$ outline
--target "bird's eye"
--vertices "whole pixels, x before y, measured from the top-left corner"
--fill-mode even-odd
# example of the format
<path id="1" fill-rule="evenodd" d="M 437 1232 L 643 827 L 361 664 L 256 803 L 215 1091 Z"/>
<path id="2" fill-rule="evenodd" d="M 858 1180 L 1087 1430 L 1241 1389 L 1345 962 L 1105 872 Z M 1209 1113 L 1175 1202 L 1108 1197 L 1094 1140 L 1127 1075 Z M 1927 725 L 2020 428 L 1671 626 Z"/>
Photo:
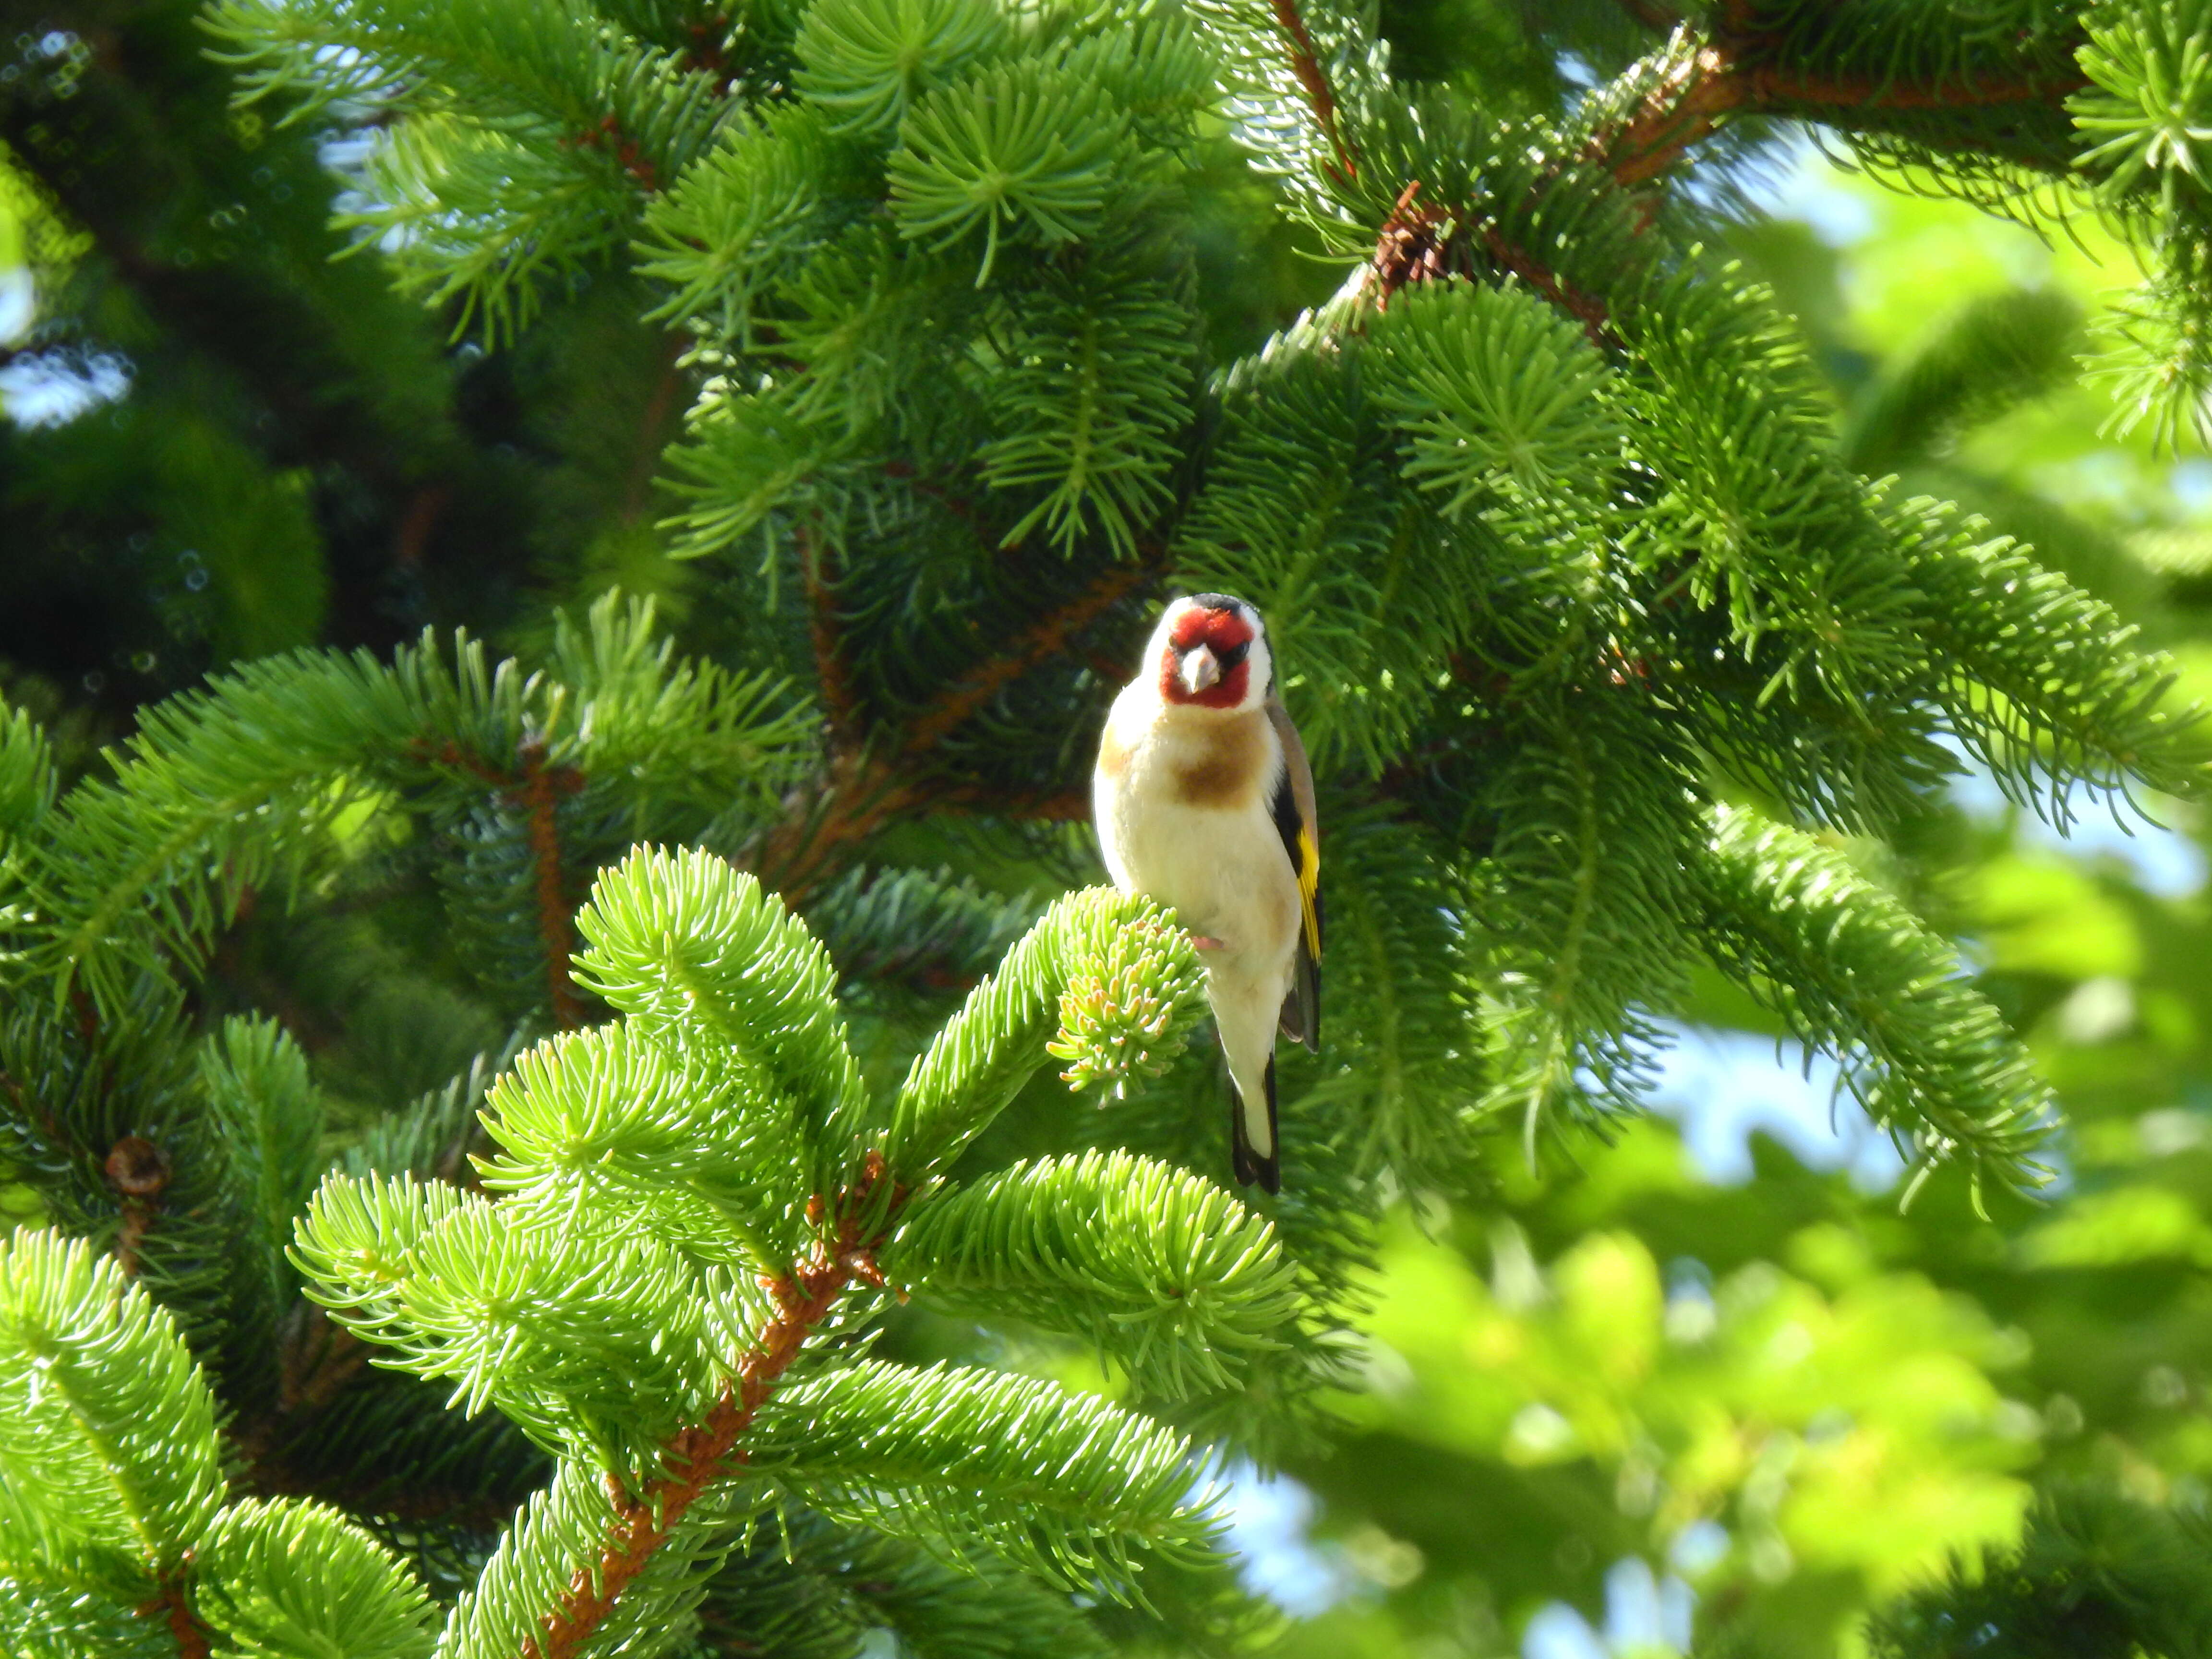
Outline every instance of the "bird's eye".
<path id="1" fill-rule="evenodd" d="M 1224 675 L 1245 660 L 1249 654 L 1250 642 L 1247 641 L 1227 647 L 1213 647 L 1215 655 Z"/>

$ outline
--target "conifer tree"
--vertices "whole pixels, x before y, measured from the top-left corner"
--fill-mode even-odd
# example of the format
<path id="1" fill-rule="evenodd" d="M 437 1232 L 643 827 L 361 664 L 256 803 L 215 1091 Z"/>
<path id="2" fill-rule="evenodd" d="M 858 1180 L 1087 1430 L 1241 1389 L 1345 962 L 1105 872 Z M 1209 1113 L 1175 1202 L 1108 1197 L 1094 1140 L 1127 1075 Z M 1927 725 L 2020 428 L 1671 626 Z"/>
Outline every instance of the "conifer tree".
<path id="1" fill-rule="evenodd" d="M 651 471 L 683 404 L 667 338 L 635 320 L 641 301 L 611 281 L 560 307 L 520 352 L 441 349 L 450 322 L 392 293 L 375 260 L 338 258 L 348 240 L 330 216 L 347 182 L 323 162 L 346 154 L 348 135 L 231 106 L 232 76 L 208 56 L 197 0 L 7 0 L 0 11 L 0 262 L 31 305 L 0 322 L 0 501 L 9 588 L 0 617 L 0 684 L 58 726 L 66 758 L 127 726 L 131 711 L 234 659 L 311 643 L 364 644 L 384 654 L 428 624 L 512 627 L 525 582 L 622 568 L 625 544 L 651 538 Z M 64 388 L 94 406 L 73 420 L 52 418 Z M 579 381 L 595 393 L 586 411 L 571 394 Z"/>
<path id="2" fill-rule="evenodd" d="M 1775 117 L 1820 120 L 1866 162 L 2023 216 L 2099 210 L 2136 238 L 2155 274 L 2111 331 L 2122 414 L 2179 438 L 2205 409 L 2207 10 L 2200 0 L 2040 4 L 1571 8 L 1479 73 L 1353 8 L 1111 0 L 766 0 L 735 11 L 673 0 L 219 0 L 210 37 L 263 118 L 375 129 L 360 233 L 416 292 L 495 347 L 580 282 L 620 273 L 688 340 L 696 399 L 665 464 L 676 550 L 721 566 L 745 601 L 724 661 L 678 654 L 645 607 L 610 595 L 525 661 L 435 634 L 398 653 L 265 657 L 149 710 L 102 775 L 61 787 L 47 736 L 18 714 L 0 743 L 7 1179 L 38 1206 L 0 1265 L 0 1551 L 10 1651 L 497 1654 L 846 1652 L 872 1627 L 924 1654 L 1235 1645 L 1254 1619 L 1222 1574 L 1200 1448 L 1279 1446 L 1341 1379 L 1372 1220 L 1394 1194 L 1468 1194 L 1483 1137 L 1509 1130 L 1529 1155 L 1636 1104 L 1655 1031 L 1694 966 L 1717 969 L 1844 1066 L 1845 1085 L 1928 1179 L 2033 1188 L 2052 1109 L 2029 1059 L 1942 938 L 1850 860 L 1847 841 L 1906 826 L 1963 747 L 2021 800 L 2063 817 L 2069 783 L 2193 790 L 2206 761 L 2166 673 L 2102 605 L 1969 518 L 1852 470 L 1791 332 L 1765 294 L 1706 250 L 1717 192 L 1685 187 Z M 1330 1040 L 1285 1073 L 1284 1194 L 1263 1209 L 1227 1194 L 1195 957 L 1156 906 L 1090 886 L 1083 786 L 1099 718 L 1161 593 L 1225 587 L 1262 607 L 1322 785 Z M 1115 1396 L 931 1358 L 929 1308 L 1084 1344 Z M 1286 240 L 1335 265 L 1334 295 L 1259 343 L 1236 292 Z M 432 1085 L 403 1103 L 356 1037 L 379 1019 Z M 343 1036 L 319 1036 L 302 1007 L 351 1005 Z M 1562 104 L 1558 51 L 1600 78 Z"/>

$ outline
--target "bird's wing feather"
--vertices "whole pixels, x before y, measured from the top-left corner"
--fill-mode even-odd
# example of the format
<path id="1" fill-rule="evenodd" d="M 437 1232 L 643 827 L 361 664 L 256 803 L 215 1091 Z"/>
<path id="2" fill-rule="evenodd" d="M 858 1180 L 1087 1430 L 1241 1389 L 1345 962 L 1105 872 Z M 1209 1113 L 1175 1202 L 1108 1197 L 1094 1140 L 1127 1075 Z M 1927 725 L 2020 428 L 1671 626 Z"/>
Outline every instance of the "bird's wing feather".
<path id="1" fill-rule="evenodd" d="M 1302 925 L 1291 988 L 1283 1006 L 1280 1024 L 1283 1033 L 1318 1051 L 1320 1006 L 1319 967 L 1322 949 L 1322 908 L 1318 883 L 1320 862 L 1317 817 L 1311 771 L 1294 724 L 1279 698 L 1271 695 L 1265 706 L 1282 750 L 1284 763 L 1272 804 L 1272 815 L 1291 863 L 1301 897 Z"/>

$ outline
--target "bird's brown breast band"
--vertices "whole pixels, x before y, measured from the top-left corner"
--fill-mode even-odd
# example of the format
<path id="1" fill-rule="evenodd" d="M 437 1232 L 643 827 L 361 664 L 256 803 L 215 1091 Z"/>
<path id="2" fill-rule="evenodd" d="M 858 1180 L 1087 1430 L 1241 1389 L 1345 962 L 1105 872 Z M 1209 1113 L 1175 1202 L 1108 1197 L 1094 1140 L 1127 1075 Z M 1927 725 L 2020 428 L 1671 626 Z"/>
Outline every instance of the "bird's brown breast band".
<path id="1" fill-rule="evenodd" d="M 1192 757 L 1173 767 L 1176 798 L 1182 805 L 1216 809 L 1234 806 L 1255 796 L 1266 755 L 1261 714 L 1256 710 L 1249 715 L 1206 723 L 1204 738 Z"/>

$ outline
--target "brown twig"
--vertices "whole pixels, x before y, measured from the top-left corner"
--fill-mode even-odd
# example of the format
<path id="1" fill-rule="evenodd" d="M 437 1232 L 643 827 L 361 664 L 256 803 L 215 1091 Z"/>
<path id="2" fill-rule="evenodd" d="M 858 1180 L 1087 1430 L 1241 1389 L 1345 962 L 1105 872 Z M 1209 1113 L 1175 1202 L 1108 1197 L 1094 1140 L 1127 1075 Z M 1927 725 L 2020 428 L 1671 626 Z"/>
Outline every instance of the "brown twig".
<path id="1" fill-rule="evenodd" d="M 106 1179 L 120 1200 L 123 1217 L 115 1247 L 117 1263 L 126 1277 L 136 1277 L 139 1270 L 143 1246 L 159 1214 L 159 1197 L 168 1183 L 171 1171 L 168 1158 L 158 1146 L 143 1136 L 125 1135 L 115 1142 L 103 1164 Z"/>
<path id="2" fill-rule="evenodd" d="M 539 1636 L 525 1645 L 526 1659 L 575 1659 L 629 1583 L 641 1571 L 698 1498 L 744 1458 L 738 1442 L 813 1333 L 854 1279 L 880 1283 L 872 1258 L 905 1194 L 895 1188 L 881 1204 L 876 1195 L 886 1173 L 880 1152 L 870 1152 L 860 1182 L 841 1195 L 834 1241 L 822 1240 L 788 1277 L 763 1281 L 778 1310 L 738 1363 L 737 1377 L 702 1422 L 674 1436 L 662 1452 L 662 1473 L 631 1489 L 611 1476 L 608 1486 L 617 1517 L 596 1559 L 577 1569 L 557 1610 L 542 1619 Z"/>
<path id="3" fill-rule="evenodd" d="M 1387 311 L 1389 299 L 1407 284 L 1449 275 L 1452 264 L 1454 221 L 1448 209 L 1416 204 L 1423 183 L 1419 179 L 1407 183 L 1378 233 L 1375 253 L 1370 259 L 1368 285 L 1376 295 L 1377 311 Z"/>
<path id="4" fill-rule="evenodd" d="M 1006 686 L 1070 649 L 1072 638 L 1158 574 L 1164 559 L 1164 550 L 1152 547 L 1143 558 L 1108 567 L 1087 588 L 1037 620 L 1000 653 L 966 673 L 923 710 L 895 742 L 863 749 L 855 738 L 833 744 L 830 764 L 816 783 L 791 793 L 782 817 L 741 860 L 768 885 L 795 902 L 820 880 L 836 853 L 865 839 L 896 814 L 933 809 L 983 810 L 981 791 L 927 769 L 925 758 Z M 1068 803 L 1041 813 L 1036 804 L 1049 797 L 1026 795 L 1000 802 L 1009 817 L 1079 816 Z M 831 708 L 830 672 L 823 666 L 823 635 L 816 633 L 816 655 Z"/>
<path id="5" fill-rule="evenodd" d="M 1002 817 L 1034 822 L 1083 822 L 1091 817 L 1091 796 L 1087 790 L 1079 789 L 1007 796 L 977 788 L 966 790 L 940 804 L 954 811 L 981 811 Z"/>
<path id="6" fill-rule="evenodd" d="M 1724 32 L 1714 40 L 1684 56 L 1660 78 L 1637 112 L 1602 149 L 1615 180 L 1630 188 L 1649 183 L 1678 161 L 1689 146 L 1711 135 L 1729 114 L 1799 113 L 1805 108 L 1887 110 L 1983 107 L 1996 105 L 2056 102 L 2086 86 L 2086 77 L 2071 71 L 2044 76 L 2011 74 L 1951 77 L 1930 83 L 1859 76 L 1827 76 L 1755 61 L 1760 46 L 1756 35 Z"/>
<path id="7" fill-rule="evenodd" d="M 906 775 L 880 752 L 871 754 L 855 749 L 834 756 L 826 774 L 812 786 L 794 790 L 786 799 L 784 815 L 741 861 L 767 885 L 795 903 L 822 878 L 833 854 L 870 836 L 895 813 L 921 805 L 927 796 L 919 780 Z"/>
<path id="8" fill-rule="evenodd" d="M 433 530 L 452 496 L 451 485 L 440 482 L 418 488 L 410 497 L 394 538 L 393 564 L 404 569 L 422 564 Z"/>
<path id="9" fill-rule="evenodd" d="M 208 1659 L 211 1650 L 207 1634 L 189 1604 L 181 1576 L 164 1576 L 161 1582 L 161 1596 L 137 1609 L 143 1616 L 161 1616 L 175 1638 L 181 1659 Z"/>
<path id="10" fill-rule="evenodd" d="M 520 745 L 518 771 L 505 770 L 450 740 L 415 739 L 407 747 L 416 761 L 462 772 L 497 787 L 524 811 L 526 836 L 532 851 L 538 931 L 545 956 L 549 1000 L 557 1025 L 572 1030 L 582 1023 L 583 1011 L 568 975 L 568 956 L 573 947 L 572 914 L 564 884 L 556 811 L 558 799 L 582 790 L 584 775 L 571 766 L 545 766 L 543 739 L 531 738 Z"/>
<path id="11" fill-rule="evenodd" d="M 1602 300 L 1577 289 L 1519 246 L 1505 237 L 1494 225 L 1485 225 L 1481 230 L 1484 245 L 1492 260 L 1501 268 L 1520 276 L 1551 303 L 1580 322 L 1591 343 L 1602 347 L 1614 343 L 1608 309 Z"/>
<path id="12" fill-rule="evenodd" d="M 811 526 L 801 525 L 797 533 L 808 612 L 810 641 L 833 752 L 843 752 L 854 745 L 858 726 L 856 698 L 840 646 L 840 629 L 835 595 L 842 577 L 835 548 L 823 543 Z"/>
<path id="13" fill-rule="evenodd" d="M 607 149 L 616 158 L 622 168 L 649 193 L 659 191 L 656 167 L 635 139 L 623 131 L 615 113 L 606 112 L 596 125 L 561 142 L 574 149 Z"/>
<path id="14" fill-rule="evenodd" d="M 680 332 L 663 336 L 660 367 L 643 410 L 638 450 L 624 490 L 623 516 L 634 521 L 647 507 L 648 489 L 668 437 L 665 430 L 682 379 L 679 364 L 690 341 Z"/>
<path id="15" fill-rule="evenodd" d="M 426 739 L 417 739 L 410 742 L 407 752 L 415 761 L 466 773 L 478 780 L 506 788 L 512 788 L 517 781 L 513 775 L 466 750 L 448 738 L 434 744 Z"/>
<path id="16" fill-rule="evenodd" d="M 1340 132 L 1336 102 L 1296 0 L 1271 0 L 1273 15 L 1288 44 L 1291 66 L 1304 89 L 1315 118 L 1329 144 L 1334 160 L 1329 164 L 1340 179 L 1347 181 L 1358 176 L 1357 161 Z"/>
<path id="17" fill-rule="evenodd" d="M 1085 591 L 1045 616 L 1022 634 L 1009 650 L 985 662 L 955 683 L 908 727 L 908 747 L 915 752 L 927 751 L 974 715 L 996 692 L 1041 663 L 1062 653 L 1070 635 L 1079 631 L 1158 573 L 1164 554 L 1156 549 L 1145 559 L 1110 565 Z"/>
<path id="18" fill-rule="evenodd" d="M 581 781 L 571 768 L 545 766 L 543 744 L 532 740 L 521 746 L 522 777 L 518 793 L 526 814 L 526 832 L 533 859 L 538 928 L 544 951 L 549 1000 L 556 1024 L 565 1030 L 582 1024 L 584 1012 L 569 978 L 568 960 L 573 946 L 571 912 L 564 886 L 556 808 L 558 794 L 574 793 Z"/>
<path id="19" fill-rule="evenodd" d="M 729 25 L 728 18 L 717 15 L 714 18 L 692 22 L 686 30 L 692 44 L 683 52 L 682 68 L 708 76 L 717 95 L 726 96 L 738 77 L 729 61 L 725 42 Z"/>

